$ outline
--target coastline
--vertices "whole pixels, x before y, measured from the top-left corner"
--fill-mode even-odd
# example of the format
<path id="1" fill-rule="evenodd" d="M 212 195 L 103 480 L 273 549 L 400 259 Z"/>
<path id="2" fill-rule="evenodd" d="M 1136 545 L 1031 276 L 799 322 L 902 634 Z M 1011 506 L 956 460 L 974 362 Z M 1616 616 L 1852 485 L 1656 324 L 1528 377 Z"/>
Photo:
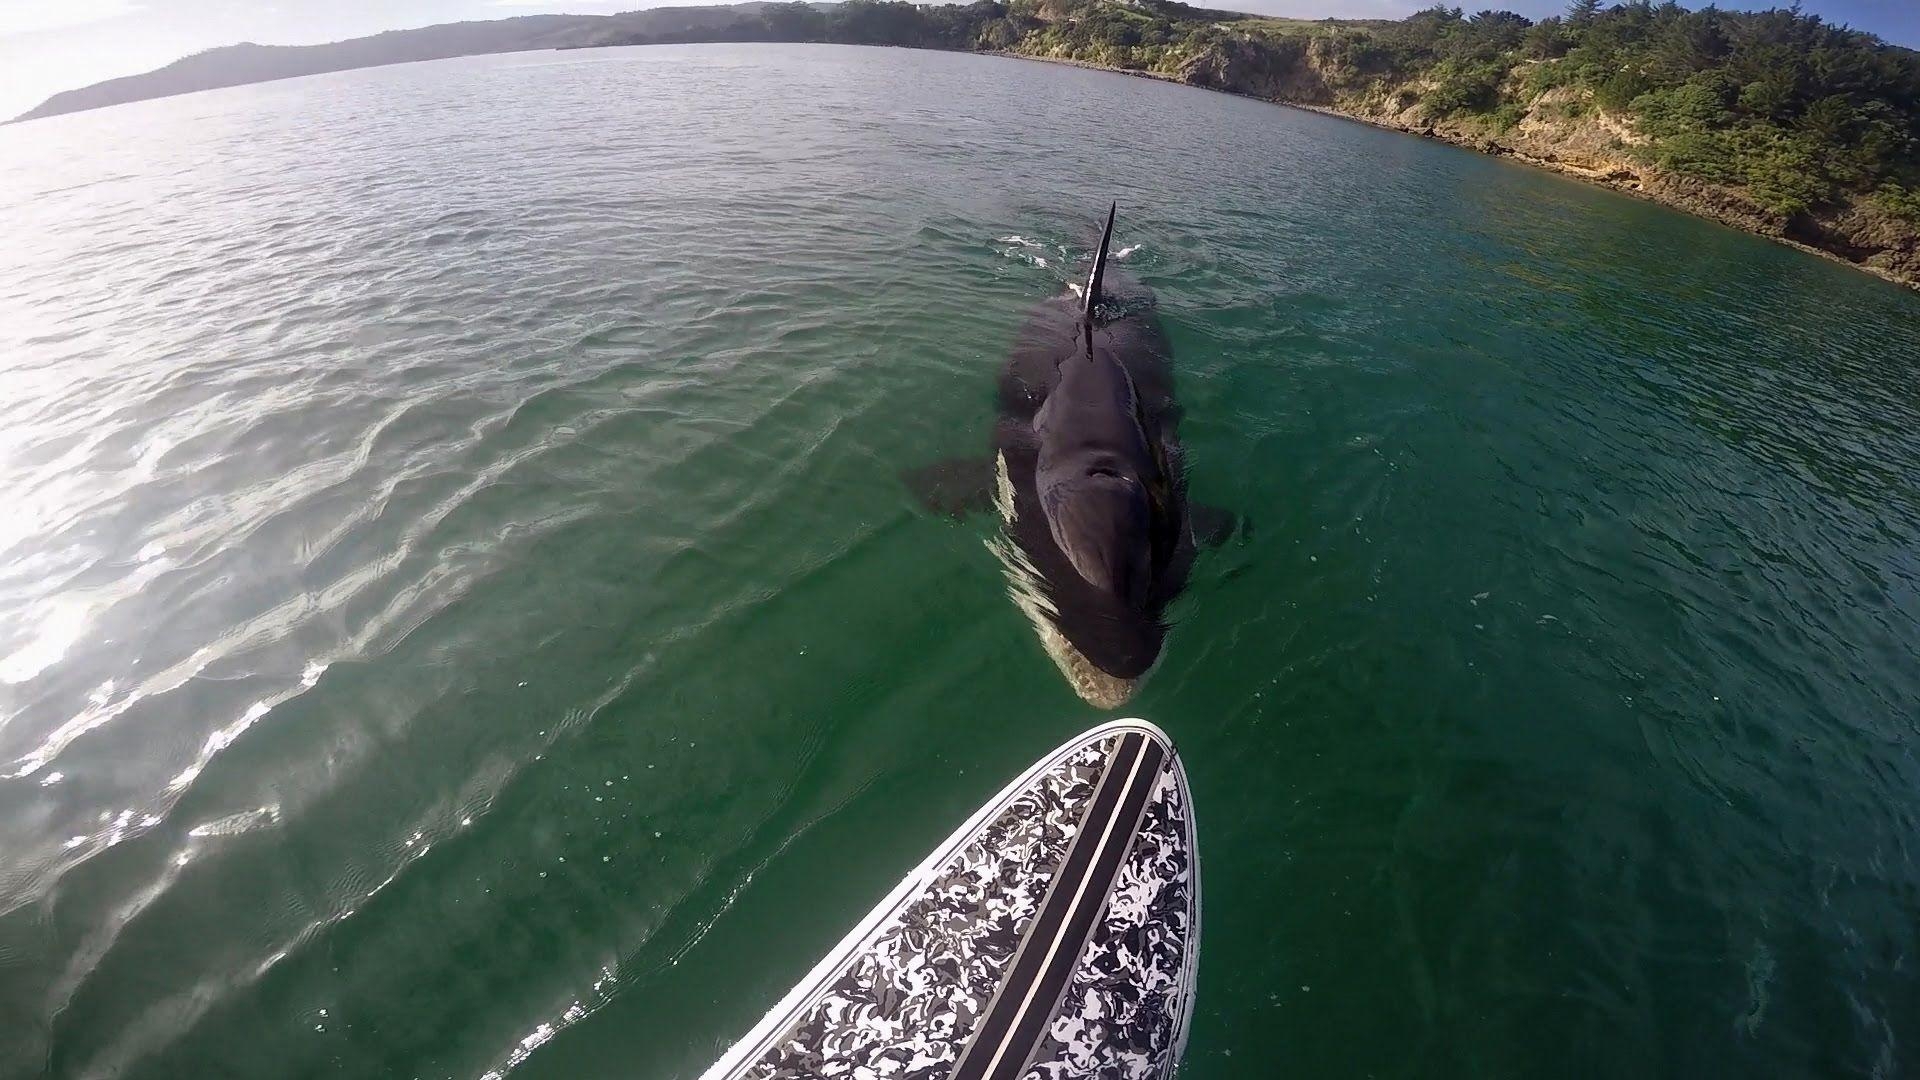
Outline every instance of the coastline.
<path id="1" fill-rule="evenodd" d="M 1277 106 L 1298 109 L 1406 135 L 1434 140 L 1495 157 L 1501 157 L 1637 198 L 1747 233 L 1869 274 L 1910 291 L 1920 292 L 1920 279 L 1847 257 L 1843 252 L 1814 245 L 1788 235 L 1755 227 L 1753 217 L 1725 200 L 1715 200 L 1700 194 L 1680 192 L 1635 174 L 1586 167 L 1571 162 L 1529 154 L 1494 137 L 1479 136 L 1430 126 L 1418 128 L 1334 107 L 1270 98 L 1225 88 L 1198 84 L 1164 73 L 1116 68 L 1069 58 L 1039 56 L 995 49 L 984 54 L 1075 67 L 1147 79 L 1242 97 Z"/>
<path id="2" fill-rule="evenodd" d="M 1432 84 L 1414 77 L 1398 83 L 1356 83 L 1341 61 L 1300 48 L 1298 57 L 1252 47 L 1210 48 L 1183 60 L 1177 73 L 1126 68 L 1070 57 L 922 42 L 867 46 L 947 51 L 1065 65 L 1219 92 L 1318 113 L 1513 160 L 1701 218 L 1857 269 L 1913 292 L 1920 290 L 1920 185 L 1908 195 L 1892 185 L 1892 204 L 1828 185 L 1825 196 L 1811 195 L 1799 202 L 1763 201 L 1754 190 L 1657 168 L 1633 148 L 1648 143 L 1621 114 L 1588 107 L 1591 91 L 1561 86 L 1505 106 L 1497 123 L 1482 112 L 1429 117 L 1418 101 Z M 200 53 L 142 75 L 128 76 L 57 94 L 6 124 L 144 100 L 287 78 L 457 56 L 667 44 L 830 43 L 827 37 L 714 36 L 713 28 L 674 31 L 671 36 L 609 37 L 597 31 L 590 40 L 445 51 L 423 51 L 444 26 L 394 32 L 386 45 L 407 47 L 370 58 L 357 51 L 376 38 L 360 38 L 313 47 L 238 45 Z M 224 71 L 222 56 L 297 53 L 301 64 L 283 71 Z M 1812 183 L 1815 176 L 1773 163 L 1776 184 Z M 314 64 L 310 49 L 332 50 L 324 64 Z"/>

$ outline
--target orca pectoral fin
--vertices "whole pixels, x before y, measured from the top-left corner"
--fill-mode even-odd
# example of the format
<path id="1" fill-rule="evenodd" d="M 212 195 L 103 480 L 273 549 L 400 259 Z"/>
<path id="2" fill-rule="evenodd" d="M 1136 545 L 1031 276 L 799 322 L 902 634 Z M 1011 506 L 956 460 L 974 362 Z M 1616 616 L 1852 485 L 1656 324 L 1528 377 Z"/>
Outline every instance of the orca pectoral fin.
<path id="1" fill-rule="evenodd" d="M 987 458 L 964 458 L 946 460 L 903 472 L 902 479 L 920 502 L 931 511 L 957 519 L 971 512 L 985 511 L 991 507 L 994 477 L 993 463 Z"/>
<path id="2" fill-rule="evenodd" d="M 1202 547 L 1215 548 L 1222 546 L 1239 531 L 1244 541 L 1251 533 L 1251 522 L 1229 510 L 1202 504 L 1192 504 L 1189 508 L 1189 517 L 1196 543 Z"/>

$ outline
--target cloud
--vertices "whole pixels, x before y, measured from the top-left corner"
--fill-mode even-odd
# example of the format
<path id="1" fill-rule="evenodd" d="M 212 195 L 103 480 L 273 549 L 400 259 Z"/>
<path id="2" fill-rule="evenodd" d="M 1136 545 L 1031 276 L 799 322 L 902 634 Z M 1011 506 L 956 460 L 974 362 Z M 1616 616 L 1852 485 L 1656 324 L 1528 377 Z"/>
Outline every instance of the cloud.
<path id="1" fill-rule="evenodd" d="M 0 37 L 74 27 L 118 18 L 141 11 L 147 5 L 131 0 L 0 0 Z"/>

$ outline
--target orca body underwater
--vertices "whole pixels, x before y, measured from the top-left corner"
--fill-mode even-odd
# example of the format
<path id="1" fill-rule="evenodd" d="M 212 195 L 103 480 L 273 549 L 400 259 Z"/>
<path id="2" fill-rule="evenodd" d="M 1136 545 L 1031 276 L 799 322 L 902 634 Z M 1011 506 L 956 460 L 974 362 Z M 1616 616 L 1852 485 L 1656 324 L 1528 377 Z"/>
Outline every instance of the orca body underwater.
<path id="1" fill-rule="evenodd" d="M 992 504 L 1000 513 L 1004 528 L 989 545 L 1005 567 L 1012 597 L 1031 620 L 1048 652 L 1078 694 L 1095 707 L 1115 708 L 1127 701 L 1159 656 L 1167 629 L 1163 612 L 1185 586 L 1198 540 L 1217 544 L 1234 531 L 1232 514 L 1189 505 L 1169 346 L 1151 291 L 1134 279 L 1106 271 L 1116 208 L 1111 207 L 1083 296 L 1063 294 L 1040 304 L 1028 315 L 1000 377 L 991 459 L 943 462 L 908 473 L 907 481 L 929 508 L 955 516 Z"/>

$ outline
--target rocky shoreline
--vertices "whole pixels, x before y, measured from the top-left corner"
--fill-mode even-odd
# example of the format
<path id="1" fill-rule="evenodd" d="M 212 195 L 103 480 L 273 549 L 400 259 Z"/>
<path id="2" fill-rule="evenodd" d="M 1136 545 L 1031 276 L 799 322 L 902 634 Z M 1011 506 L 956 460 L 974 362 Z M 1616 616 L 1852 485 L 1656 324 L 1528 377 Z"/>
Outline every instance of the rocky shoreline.
<path id="1" fill-rule="evenodd" d="M 1463 125 L 1437 124 L 1394 115 L 1384 110 L 1366 110 L 1272 96 L 1247 89 L 1165 73 L 1116 68 L 1068 58 L 999 51 L 991 55 L 1079 67 L 1228 93 L 1443 142 L 1484 153 L 1507 158 L 1705 218 L 1868 273 L 1912 290 L 1920 292 L 1920 247 L 1909 234 L 1862 238 L 1856 232 L 1874 233 L 1875 222 L 1859 222 L 1857 207 L 1784 221 L 1767 214 L 1732 190 L 1683 178 L 1667 176 L 1620 157 L 1559 154 L 1551 132 L 1518 130 L 1512 138 Z"/>

